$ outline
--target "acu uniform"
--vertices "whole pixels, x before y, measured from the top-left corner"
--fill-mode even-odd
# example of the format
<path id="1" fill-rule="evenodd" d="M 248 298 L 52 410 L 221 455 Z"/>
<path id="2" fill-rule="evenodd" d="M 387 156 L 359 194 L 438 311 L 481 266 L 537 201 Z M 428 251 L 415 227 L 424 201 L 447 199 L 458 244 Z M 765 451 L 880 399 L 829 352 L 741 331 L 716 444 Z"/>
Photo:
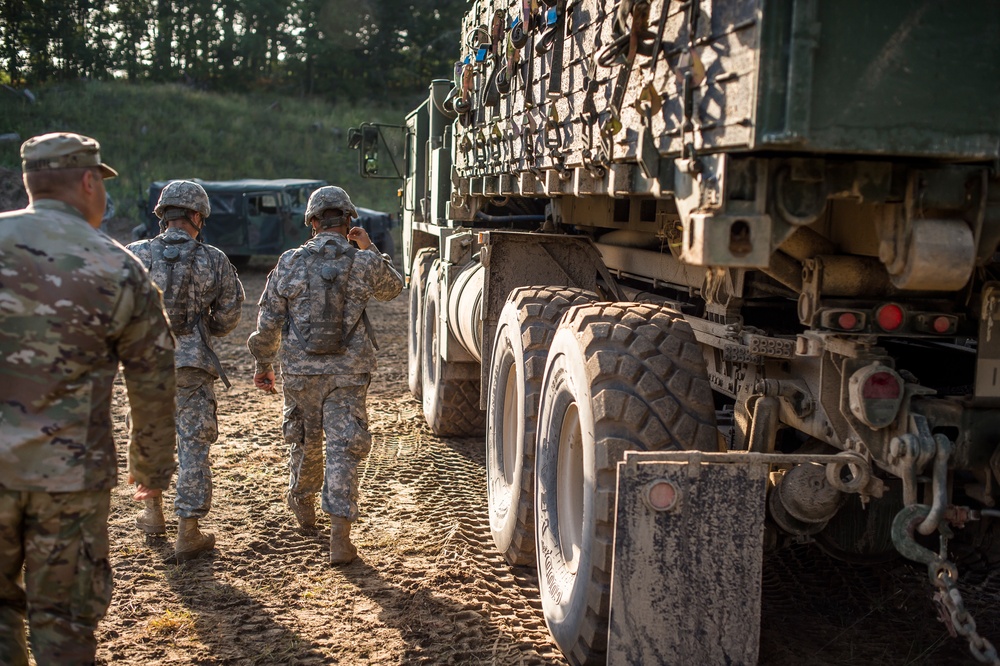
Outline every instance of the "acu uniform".
<path id="1" fill-rule="evenodd" d="M 228 387 L 229 383 L 210 339 L 228 334 L 239 324 L 245 293 L 234 267 L 223 252 L 212 246 L 198 241 L 182 229 L 170 226 L 155 238 L 134 243 L 128 246 L 148 269 L 153 280 L 163 291 L 163 299 L 177 343 L 176 355 L 177 385 L 176 422 L 177 426 L 178 474 L 176 484 L 175 512 L 179 518 L 200 520 L 205 517 L 211 508 L 212 474 L 209 462 L 210 447 L 218 438 L 217 406 L 214 383 L 220 376 Z M 203 206 L 203 219 L 209 215 L 208 198 L 201 186 L 189 181 L 174 181 L 165 188 L 156 210 L 166 220 L 163 209 L 168 205 L 193 210 Z M 164 527 L 144 525 L 136 521 L 145 530 L 162 532 Z M 197 199 L 188 202 L 184 194 Z"/>
<path id="2" fill-rule="evenodd" d="M 110 414 L 113 381 L 121 362 L 132 408 L 129 471 L 137 482 L 153 489 L 166 489 L 174 469 L 174 345 L 157 290 L 136 258 L 113 240 L 93 228 L 76 208 L 59 200 L 37 198 L 26 209 L 0 214 L 0 419 L 0 664 L 26 665 L 24 618 L 30 623 L 32 651 L 39 664 L 92 664 L 96 649 L 94 632 L 110 603 L 112 587 L 108 537 L 110 490 L 117 482 L 117 460 Z M 97 142 L 77 135 L 63 134 L 30 138 L 22 148 L 26 171 L 100 165 Z M 44 158 L 45 167 L 32 163 L 32 157 Z"/>
<path id="3" fill-rule="evenodd" d="M 284 396 L 283 436 L 290 447 L 288 502 L 304 527 L 311 527 L 313 495 L 322 489 L 322 510 L 352 523 L 358 516 L 357 466 L 371 448 L 366 405 L 367 391 L 376 362 L 373 335 L 364 310 L 371 297 L 386 302 L 401 293 L 402 279 L 387 255 L 380 254 L 374 246 L 359 251 L 340 233 L 319 228 L 318 233 L 299 248 L 285 252 L 270 275 L 259 303 L 258 329 L 248 339 L 248 347 L 255 358 L 257 374 L 272 371 L 274 363 L 280 359 Z M 332 191 L 336 195 L 332 201 L 350 212 L 355 210 L 341 188 L 324 187 L 314 193 L 310 208 Z"/>

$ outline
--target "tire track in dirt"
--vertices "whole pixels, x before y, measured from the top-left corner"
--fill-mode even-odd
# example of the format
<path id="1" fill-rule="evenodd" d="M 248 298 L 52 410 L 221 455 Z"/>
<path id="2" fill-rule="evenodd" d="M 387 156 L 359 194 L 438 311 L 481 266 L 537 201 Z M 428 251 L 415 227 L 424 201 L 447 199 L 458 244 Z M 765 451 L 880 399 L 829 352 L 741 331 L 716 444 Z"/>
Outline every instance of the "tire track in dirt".
<path id="1" fill-rule="evenodd" d="M 413 433 L 376 442 L 365 466 L 360 471 L 367 505 L 361 528 L 381 531 L 381 536 L 396 539 L 406 553 L 417 556 L 390 569 L 396 574 L 420 566 L 424 588 L 459 602 L 454 619 L 468 625 L 451 638 L 467 658 L 477 657 L 495 663 L 549 663 L 562 660 L 545 630 L 536 593 L 537 581 L 531 569 L 510 569 L 494 549 L 485 508 L 485 453 L 481 439 L 436 439 L 421 420 L 420 405 L 412 400 L 405 415 Z M 388 414 L 391 403 L 376 402 L 371 414 Z"/>

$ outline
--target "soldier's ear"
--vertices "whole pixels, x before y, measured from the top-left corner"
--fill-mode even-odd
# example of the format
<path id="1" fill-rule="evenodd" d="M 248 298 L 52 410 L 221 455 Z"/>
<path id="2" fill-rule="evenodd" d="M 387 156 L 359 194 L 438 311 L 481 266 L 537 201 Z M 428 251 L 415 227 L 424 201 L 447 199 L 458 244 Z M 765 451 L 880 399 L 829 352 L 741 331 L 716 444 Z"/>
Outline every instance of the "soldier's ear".
<path id="1" fill-rule="evenodd" d="M 98 180 L 102 179 L 100 172 L 95 169 L 86 168 L 83 173 L 80 181 L 83 189 L 88 195 L 95 191 Z"/>

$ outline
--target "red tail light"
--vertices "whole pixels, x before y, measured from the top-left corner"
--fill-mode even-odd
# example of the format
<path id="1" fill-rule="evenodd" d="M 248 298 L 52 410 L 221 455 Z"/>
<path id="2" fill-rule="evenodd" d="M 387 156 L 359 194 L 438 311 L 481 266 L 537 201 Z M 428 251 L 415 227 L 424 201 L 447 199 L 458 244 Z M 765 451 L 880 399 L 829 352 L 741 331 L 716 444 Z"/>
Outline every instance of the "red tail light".
<path id="1" fill-rule="evenodd" d="M 902 308 L 895 304 L 890 303 L 880 307 L 876 313 L 876 320 L 879 327 L 883 330 L 889 332 L 897 330 L 903 324 L 904 314 Z"/>
<path id="2" fill-rule="evenodd" d="M 867 317 L 865 311 L 857 310 L 827 309 L 821 312 L 819 324 L 822 328 L 850 332 L 858 332 L 864 329 L 867 323 Z"/>
<path id="3" fill-rule="evenodd" d="M 881 399 L 889 399 L 894 400 L 899 398 L 901 392 L 901 388 L 898 377 L 894 373 L 886 372 L 876 372 L 868 377 L 862 386 L 861 392 L 862 398 L 866 400 Z"/>
<path id="4" fill-rule="evenodd" d="M 952 322 L 950 318 L 945 316 L 938 316 L 932 321 L 932 326 L 935 332 L 943 334 L 949 332 L 952 327 Z"/>
<path id="5" fill-rule="evenodd" d="M 843 312 L 837 319 L 839 327 L 845 330 L 852 330 L 858 326 L 858 318 L 854 313 L 848 312 Z"/>
<path id="6" fill-rule="evenodd" d="M 902 379 L 893 369 L 876 362 L 854 372 L 849 381 L 849 391 L 850 410 L 861 422 L 873 429 L 883 428 L 891 424 L 896 418 L 904 396 Z"/>

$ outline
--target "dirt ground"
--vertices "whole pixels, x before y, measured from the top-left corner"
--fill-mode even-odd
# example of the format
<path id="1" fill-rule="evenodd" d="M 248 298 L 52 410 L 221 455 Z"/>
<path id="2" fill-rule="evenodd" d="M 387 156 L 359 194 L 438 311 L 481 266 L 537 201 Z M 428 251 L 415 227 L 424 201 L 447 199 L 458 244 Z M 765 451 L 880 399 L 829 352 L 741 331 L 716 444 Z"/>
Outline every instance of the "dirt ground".
<path id="1" fill-rule="evenodd" d="M 248 296 L 239 328 L 219 344 L 219 354 L 234 384 L 228 391 L 219 385 L 220 438 L 213 451 L 215 486 L 212 511 L 203 524 L 218 537 L 213 555 L 180 566 L 170 562 L 176 519 L 168 511 L 168 539 L 147 539 L 132 526 L 138 507 L 124 483 L 114 490 L 111 523 L 112 558 L 116 587 L 112 605 L 99 630 L 99 663 L 192 665 L 247 664 L 565 664 L 545 628 L 533 569 L 508 567 L 492 546 L 486 510 L 484 445 L 482 439 L 441 439 L 431 435 L 423 422 L 420 405 L 406 390 L 406 292 L 389 304 L 375 304 L 370 312 L 383 348 L 368 400 L 373 449 L 361 471 L 361 517 L 353 532 L 360 556 L 353 564 L 335 569 L 326 563 L 327 534 L 301 535 L 282 497 L 287 480 L 286 451 L 280 436 L 281 396 L 261 393 L 251 386 L 252 360 L 245 348 L 269 265 L 258 257 L 241 274 Z M 760 664 L 913 664 L 972 663 L 963 641 L 951 638 L 935 620 L 925 573 L 902 564 L 890 569 L 847 568 L 808 549 L 798 549 L 769 562 L 766 575 Z M 115 394 L 116 439 L 124 444 L 124 391 L 119 383 Z"/>

